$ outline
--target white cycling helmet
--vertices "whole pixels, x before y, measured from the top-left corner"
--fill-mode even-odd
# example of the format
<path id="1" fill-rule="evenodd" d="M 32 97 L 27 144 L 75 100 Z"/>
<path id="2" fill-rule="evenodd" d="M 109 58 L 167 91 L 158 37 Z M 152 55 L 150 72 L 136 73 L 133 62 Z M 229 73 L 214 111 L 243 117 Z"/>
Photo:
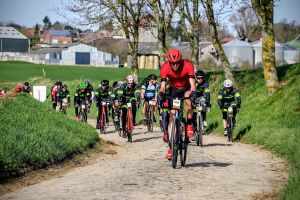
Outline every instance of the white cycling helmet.
<path id="1" fill-rule="evenodd" d="M 233 85 L 231 80 L 227 79 L 224 81 L 224 87 L 227 88 L 233 87 L 231 86 Z"/>
<path id="2" fill-rule="evenodd" d="M 128 75 L 126 78 L 126 82 L 129 83 L 133 83 L 134 81 L 134 79 L 132 75 Z"/>

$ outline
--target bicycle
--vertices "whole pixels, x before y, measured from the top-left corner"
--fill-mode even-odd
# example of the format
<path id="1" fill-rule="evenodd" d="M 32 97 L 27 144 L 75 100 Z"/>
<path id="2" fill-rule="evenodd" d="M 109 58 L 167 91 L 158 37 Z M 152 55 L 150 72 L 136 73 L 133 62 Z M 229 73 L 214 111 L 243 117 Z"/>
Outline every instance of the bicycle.
<path id="1" fill-rule="evenodd" d="M 152 100 L 150 100 L 148 104 L 147 115 L 146 114 L 147 118 L 147 124 L 148 132 L 153 132 L 153 126 L 154 112 L 154 108 L 155 110 L 154 106 L 156 106 L 156 102 Z"/>
<path id="2" fill-rule="evenodd" d="M 233 135 L 234 124 L 233 123 L 233 111 L 235 104 L 232 104 L 228 106 L 227 111 L 227 131 L 228 141 L 234 142 Z"/>
<path id="3" fill-rule="evenodd" d="M 133 125 L 133 121 L 132 108 L 132 104 L 129 99 L 126 99 L 126 102 L 122 105 L 125 106 L 127 108 L 126 119 L 125 130 L 122 130 L 123 134 L 122 136 L 126 138 L 127 136 L 128 142 L 132 143 L 132 139 Z M 122 122 L 122 117 L 125 113 L 124 114 L 122 110 L 121 110 L 120 114 L 121 120 Z"/>
<path id="4" fill-rule="evenodd" d="M 82 100 L 80 106 L 79 116 L 81 121 L 83 122 L 87 122 L 87 118 L 88 104 L 89 104 L 88 100 L 84 99 L 86 100 Z"/>
<path id="5" fill-rule="evenodd" d="M 180 162 L 181 166 L 185 166 L 187 154 L 187 150 L 189 142 L 189 137 L 188 139 L 186 131 L 185 129 L 186 125 L 186 121 L 184 117 L 183 118 L 182 107 L 183 101 L 186 99 L 191 99 L 188 97 L 185 97 L 181 98 L 170 98 L 172 103 L 171 111 L 174 110 L 175 112 L 171 121 L 171 140 L 170 140 L 172 152 L 172 167 L 176 169 L 177 162 L 178 152 L 180 156 Z"/>
<path id="6" fill-rule="evenodd" d="M 66 110 L 67 110 L 69 102 L 68 101 L 65 97 L 63 100 L 62 98 L 61 107 L 61 111 L 63 114 L 67 114 Z"/>
<path id="7" fill-rule="evenodd" d="M 67 114 L 66 111 L 68 107 L 68 103 L 69 104 L 67 99 L 65 98 L 63 99 L 61 100 L 63 101 L 59 101 L 57 102 L 56 111 L 58 112 L 62 112 L 63 114 Z"/>
<path id="8" fill-rule="evenodd" d="M 196 134 L 195 137 L 197 146 L 203 146 L 203 142 L 204 126 L 203 120 L 202 113 L 206 111 L 206 101 L 204 97 L 200 97 L 195 100 L 196 119 L 195 130 Z"/>
<path id="9" fill-rule="evenodd" d="M 106 119 L 107 114 L 106 109 L 108 109 L 109 102 L 103 101 L 101 103 L 102 107 L 101 108 L 101 118 L 100 118 L 101 120 L 99 124 L 100 126 L 100 131 L 103 135 L 104 133 L 105 135 L 106 129 L 108 126 L 107 117 Z"/>
<path id="10" fill-rule="evenodd" d="M 122 122 L 121 114 L 121 110 L 118 104 L 118 101 L 116 100 L 115 99 L 114 104 L 115 105 L 112 112 L 112 117 L 114 126 L 116 133 L 117 131 L 120 137 L 122 136 L 121 120 Z"/>

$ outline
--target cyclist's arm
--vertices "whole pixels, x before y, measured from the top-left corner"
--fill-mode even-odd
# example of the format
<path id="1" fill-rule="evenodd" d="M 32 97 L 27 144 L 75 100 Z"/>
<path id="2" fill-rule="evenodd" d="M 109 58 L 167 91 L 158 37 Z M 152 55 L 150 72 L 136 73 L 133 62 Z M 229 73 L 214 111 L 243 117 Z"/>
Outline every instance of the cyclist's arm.
<path id="1" fill-rule="evenodd" d="M 221 109 L 223 105 L 222 102 L 223 97 L 222 90 L 219 92 L 217 99 L 217 102 L 220 107 Z"/>
<path id="2" fill-rule="evenodd" d="M 146 89 L 144 85 L 142 85 L 141 90 L 141 98 L 143 101 L 145 97 L 144 97 Z"/>
<path id="3" fill-rule="evenodd" d="M 209 105 L 210 103 L 210 92 L 208 83 L 206 83 L 204 93 L 205 93 L 206 101 Z"/>
<path id="4" fill-rule="evenodd" d="M 136 86 L 135 91 L 135 96 L 138 102 L 140 102 L 141 98 L 141 93 L 138 87 L 139 86 Z"/>
<path id="5" fill-rule="evenodd" d="M 159 91 L 164 94 L 165 94 L 166 82 L 164 79 L 162 79 L 160 87 L 160 90 Z"/>
<path id="6" fill-rule="evenodd" d="M 240 107 L 241 105 L 241 97 L 238 91 L 235 93 L 235 97 L 237 102 L 237 106 Z"/>

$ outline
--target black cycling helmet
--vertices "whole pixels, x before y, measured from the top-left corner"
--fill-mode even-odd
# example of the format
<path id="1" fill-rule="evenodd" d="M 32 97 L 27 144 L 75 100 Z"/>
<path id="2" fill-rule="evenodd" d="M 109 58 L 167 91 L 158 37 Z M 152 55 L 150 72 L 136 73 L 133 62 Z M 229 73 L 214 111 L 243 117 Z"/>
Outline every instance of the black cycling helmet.
<path id="1" fill-rule="evenodd" d="M 118 83 L 118 81 L 114 81 L 112 85 L 112 87 L 115 87 L 113 88 L 117 87 Z"/>
<path id="2" fill-rule="evenodd" d="M 29 82 L 25 81 L 27 82 L 24 82 L 24 86 L 29 86 Z"/>
<path id="3" fill-rule="evenodd" d="M 198 70 L 195 74 L 196 77 L 204 77 L 205 76 L 205 72 L 202 70 Z"/>
<path id="4" fill-rule="evenodd" d="M 148 76 L 148 80 L 157 80 L 157 76 L 155 74 L 151 74 Z"/>
<path id="5" fill-rule="evenodd" d="M 101 83 L 102 86 L 109 86 L 109 81 L 107 80 L 102 80 Z"/>

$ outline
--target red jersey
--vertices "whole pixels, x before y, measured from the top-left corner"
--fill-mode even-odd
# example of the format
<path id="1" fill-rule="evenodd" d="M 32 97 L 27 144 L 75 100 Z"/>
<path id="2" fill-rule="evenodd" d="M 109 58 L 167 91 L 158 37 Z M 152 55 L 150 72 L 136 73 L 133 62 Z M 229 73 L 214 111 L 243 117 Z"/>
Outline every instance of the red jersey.
<path id="1" fill-rule="evenodd" d="M 179 88 L 183 88 L 190 85 L 189 78 L 194 78 L 194 68 L 193 63 L 187 60 L 182 60 L 184 61 L 180 64 L 183 65 L 179 67 L 178 71 L 174 72 L 169 64 L 169 62 L 165 62 L 161 67 L 160 71 L 160 75 L 161 79 L 164 79 L 169 78 L 169 83 L 170 87 Z"/>

